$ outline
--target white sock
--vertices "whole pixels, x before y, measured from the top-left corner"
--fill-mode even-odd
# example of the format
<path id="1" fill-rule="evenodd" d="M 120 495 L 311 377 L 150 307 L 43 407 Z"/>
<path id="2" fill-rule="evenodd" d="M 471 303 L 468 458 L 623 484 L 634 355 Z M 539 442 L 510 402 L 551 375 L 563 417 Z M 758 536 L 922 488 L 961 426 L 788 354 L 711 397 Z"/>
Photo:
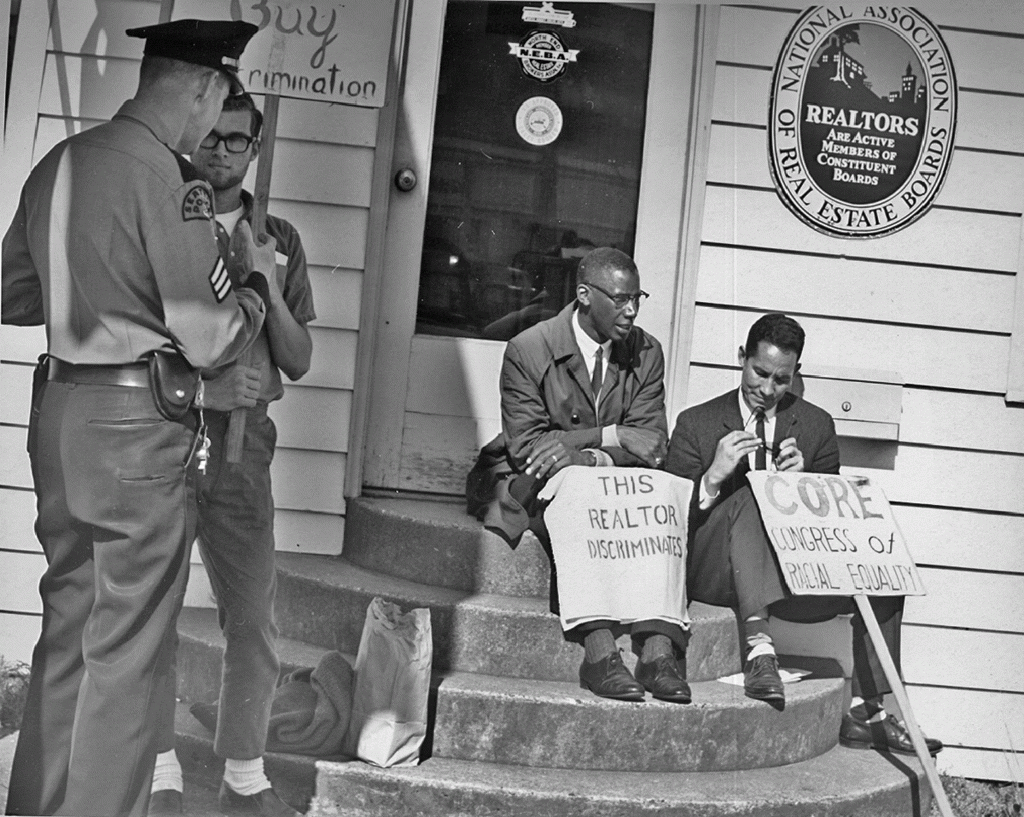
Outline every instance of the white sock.
<path id="1" fill-rule="evenodd" d="M 240 760 L 226 759 L 223 780 L 236 793 L 245 796 L 256 794 L 266 789 L 271 788 L 271 784 L 264 772 L 263 757 L 250 760 Z"/>
<path id="2" fill-rule="evenodd" d="M 770 642 L 765 642 L 754 645 L 747 654 L 747 661 L 752 660 L 761 655 L 776 655 L 773 644 Z"/>
<path id="3" fill-rule="evenodd" d="M 167 790 L 183 791 L 183 779 L 182 770 L 174 749 L 157 754 L 151 787 L 151 792 Z"/>

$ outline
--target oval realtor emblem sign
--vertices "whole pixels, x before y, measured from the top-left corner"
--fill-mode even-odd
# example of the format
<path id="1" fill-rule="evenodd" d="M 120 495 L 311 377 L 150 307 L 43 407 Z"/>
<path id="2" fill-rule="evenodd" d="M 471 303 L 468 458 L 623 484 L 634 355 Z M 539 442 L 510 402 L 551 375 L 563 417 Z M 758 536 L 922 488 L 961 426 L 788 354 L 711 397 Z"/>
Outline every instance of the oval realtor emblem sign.
<path id="1" fill-rule="evenodd" d="M 811 8 L 802 14 L 788 35 L 774 69 L 769 104 L 768 149 L 772 177 L 780 198 L 795 215 L 817 230 L 838 237 L 861 238 L 884 236 L 908 226 L 929 210 L 946 176 L 953 149 L 957 107 L 957 90 L 952 61 L 937 29 L 914 8 L 843 5 Z"/>

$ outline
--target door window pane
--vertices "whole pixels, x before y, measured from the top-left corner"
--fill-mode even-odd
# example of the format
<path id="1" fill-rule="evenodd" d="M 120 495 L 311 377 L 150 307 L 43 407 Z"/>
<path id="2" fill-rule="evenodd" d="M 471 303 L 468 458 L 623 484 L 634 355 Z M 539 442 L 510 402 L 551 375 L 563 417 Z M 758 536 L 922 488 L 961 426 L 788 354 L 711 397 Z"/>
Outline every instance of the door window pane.
<path id="1" fill-rule="evenodd" d="M 542 4 L 450 0 L 446 13 L 418 302 L 417 333 L 508 339 L 528 325 L 551 316 L 575 297 L 575 271 L 580 257 L 592 246 L 615 246 L 633 255 L 653 21 L 652 8 L 618 4 L 554 3 L 554 9 L 572 13 L 574 27 L 523 20 L 524 7 L 540 9 Z"/>

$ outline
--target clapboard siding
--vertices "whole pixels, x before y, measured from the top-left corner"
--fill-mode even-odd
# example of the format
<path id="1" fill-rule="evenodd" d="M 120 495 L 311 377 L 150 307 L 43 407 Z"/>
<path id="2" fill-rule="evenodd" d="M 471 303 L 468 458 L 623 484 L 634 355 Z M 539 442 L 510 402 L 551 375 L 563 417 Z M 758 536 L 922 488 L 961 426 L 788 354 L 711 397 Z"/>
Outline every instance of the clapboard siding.
<path id="1" fill-rule="evenodd" d="M 1019 214 L 1024 206 L 1024 156 L 956 149 L 954 153 L 946 180 L 936 200 L 936 206 L 989 210 Z M 768 163 L 767 129 L 714 123 L 710 132 L 711 143 L 707 182 L 773 189 Z"/>
<path id="2" fill-rule="evenodd" d="M 820 312 L 823 292 L 830 292 L 833 315 L 837 317 L 933 326 L 1009 334 L 1014 324 L 1014 276 L 930 266 L 893 265 L 884 261 L 853 260 L 841 257 L 824 257 L 723 246 L 703 246 L 699 265 L 704 273 L 698 280 L 696 301 L 709 305 L 732 305 L 766 310 L 783 309 L 804 314 Z M 1020 173 L 1024 179 L 1024 163 Z"/>
<path id="3" fill-rule="evenodd" d="M 345 513 L 344 480 L 346 455 L 344 453 L 283 448 L 276 451 L 271 467 L 275 504 L 275 508 L 302 511 L 341 514 Z"/>
<path id="4" fill-rule="evenodd" d="M 915 713 L 919 715 L 920 724 L 925 733 L 940 735 L 952 745 L 993 748 L 1001 750 L 1020 749 L 1024 744 L 1024 695 L 1003 694 L 986 690 L 954 689 L 934 686 L 910 685 L 908 690 Z"/>
<path id="5" fill-rule="evenodd" d="M 1024 95 L 1015 96 L 961 89 L 955 143 L 957 147 L 993 151 L 1005 151 L 1018 154 L 1024 153 Z M 767 123 L 768 97 L 771 73 L 768 69 L 742 67 L 720 64 L 716 68 L 716 89 L 712 117 L 713 121 L 721 123 L 740 123 L 764 127 Z"/>
<path id="6" fill-rule="evenodd" d="M 311 324 L 309 328 L 313 343 L 313 348 L 310 369 L 300 382 L 304 385 L 326 387 L 351 390 L 354 386 L 355 355 L 358 333 L 352 330 L 326 328 Z"/>
<path id="7" fill-rule="evenodd" d="M 781 202 L 774 191 L 709 186 L 706 193 L 702 239 L 706 242 L 850 257 L 1015 273 L 1018 262 L 1017 251 L 1020 223 L 1019 216 L 932 209 L 928 216 L 889 236 L 868 240 L 840 240 L 824 235 L 797 221 Z M 959 238 L 954 242 L 948 240 L 953 234 Z"/>
<path id="8" fill-rule="evenodd" d="M 827 317 L 809 317 L 780 303 L 779 308 L 797 313 L 808 335 L 803 365 L 811 371 L 816 364 L 859 369 L 884 367 L 899 374 L 909 386 L 982 391 L 998 394 L 1005 390 L 1009 336 L 954 331 L 946 329 L 844 320 Z M 738 347 L 744 343 L 750 325 L 759 313 L 737 312 L 724 308 L 698 305 L 696 309 L 692 361 L 706 364 L 735 365 Z M 821 314 L 832 307 L 831 299 L 825 296 L 818 303 L 817 311 Z"/>
<path id="9" fill-rule="evenodd" d="M 1000 395 L 947 392 L 905 386 L 902 391 L 902 410 L 899 439 L 906 443 L 983 451 L 1024 453 L 1024 423 L 1019 409 L 1008 406 Z M 729 368 L 712 368 L 698 364 L 691 367 L 689 378 L 689 403 L 695 405 L 737 386 L 738 368 L 735 363 Z M 809 377 L 823 373 L 815 371 L 813 364 L 804 364 L 803 373 Z"/>
<path id="10" fill-rule="evenodd" d="M 905 625 L 902 634 L 902 669 L 907 683 L 927 682 L 934 686 L 954 687 L 971 687 L 984 690 L 1024 693 L 1024 635 L 993 632 L 970 632 L 966 630 L 944 629 L 942 635 L 948 655 L 973 657 L 971 661 L 947 661 L 941 676 L 934 673 L 934 646 L 931 628 L 915 625 Z"/>
<path id="11" fill-rule="evenodd" d="M 277 445 L 282 447 L 343 453 L 347 451 L 352 395 L 351 391 L 307 386 L 299 384 L 286 384 L 283 399 L 270 405 L 269 412 L 277 427 Z"/>
<path id="12" fill-rule="evenodd" d="M 962 88 L 983 89 L 1008 93 L 1019 93 L 1024 83 L 1024 37 L 987 36 L 979 31 L 946 30 L 947 14 L 942 10 L 923 6 L 921 10 L 930 21 L 939 27 L 954 63 L 958 85 Z M 774 11 L 723 7 L 721 16 L 719 44 L 716 56 L 717 61 L 772 68 L 778 56 L 778 48 L 798 18 L 799 13 L 784 14 Z M 971 60 L 967 55 L 986 54 L 986 60 Z"/>
<path id="13" fill-rule="evenodd" d="M 308 270 L 314 297 L 315 308 L 317 315 L 315 326 L 355 330 L 359 328 L 362 275 L 362 270 L 314 265 L 309 265 Z"/>
<path id="14" fill-rule="evenodd" d="M 813 376 L 835 368 L 889 370 L 902 380 L 898 442 L 841 438 L 844 473 L 864 473 L 883 488 L 921 572 L 928 596 L 907 598 L 902 662 L 911 700 L 923 729 L 947 742 L 938 764 L 944 772 L 1000 779 L 1019 777 L 1020 757 L 1005 763 L 1004 750 L 1024 747 L 1024 466 L 1024 410 L 1005 404 L 1011 338 L 1014 331 L 1024 203 L 1024 19 L 1018 2 L 931 5 L 923 12 L 940 27 L 951 52 L 960 91 L 956 143 L 950 170 L 933 209 L 912 226 L 885 238 L 857 241 L 829 238 L 798 221 L 779 201 L 769 176 L 766 125 L 771 71 L 784 39 L 800 13 L 796 8 L 723 7 L 718 47 L 701 249 L 696 285 L 687 402 L 695 405 L 738 383 L 736 352 L 754 318 L 769 310 L 795 314 L 808 332 L 803 362 L 809 396 L 814 390 Z"/>
<path id="15" fill-rule="evenodd" d="M 1024 575 L 920 567 L 921 578 L 928 595 L 907 597 L 904 621 L 913 624 L 1020 634 L 1024 634 Z M 999 660 L 1006 660 L 1009 656 L 999 656 Z"/>

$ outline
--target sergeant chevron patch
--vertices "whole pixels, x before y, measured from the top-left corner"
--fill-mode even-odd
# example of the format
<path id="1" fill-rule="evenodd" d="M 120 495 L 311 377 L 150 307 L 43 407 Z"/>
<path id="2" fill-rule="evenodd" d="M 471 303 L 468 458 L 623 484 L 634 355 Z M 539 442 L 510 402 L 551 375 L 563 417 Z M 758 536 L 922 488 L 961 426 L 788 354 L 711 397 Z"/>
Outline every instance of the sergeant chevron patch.
<path id="1" fill-rule="evenodd" d="M 222 302 L 231 290 L 231 282 L 226 268 L 222 259 L 218 258 L 217 262 L 210 274 L 209 279 L 215 297 L 218 303 Z"/>

